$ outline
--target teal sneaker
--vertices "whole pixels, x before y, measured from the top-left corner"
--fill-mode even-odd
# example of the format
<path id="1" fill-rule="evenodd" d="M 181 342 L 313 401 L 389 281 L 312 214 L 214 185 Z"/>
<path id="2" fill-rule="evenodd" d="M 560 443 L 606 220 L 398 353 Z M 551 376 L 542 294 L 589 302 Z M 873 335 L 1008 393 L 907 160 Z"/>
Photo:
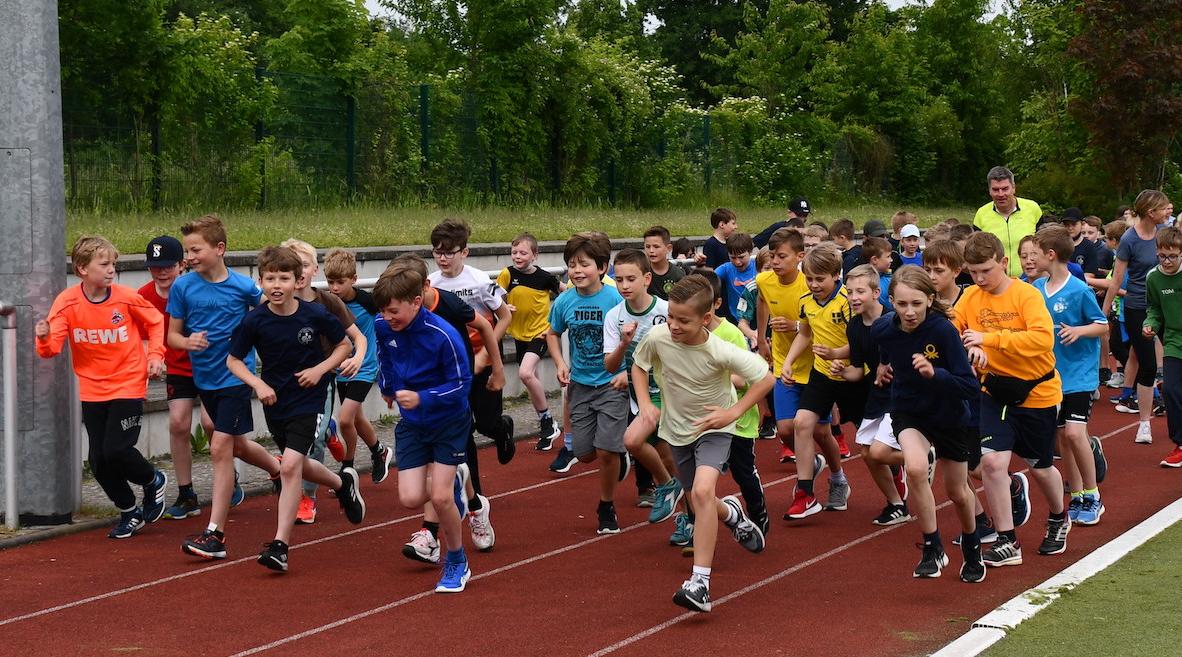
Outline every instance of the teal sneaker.
<path id="1" fill-rule="evenodd" d="M 200 515 L 200 507 L 198 499 L 195 495 L 189 496 L 182 495 L 177 497 L 173 504 L 164 512 L 163 517 L 177 520 Z"/>
<path id="2" fill-rule="evenodd" d="M 684 513 L 677 513 L 674 519 L 675 525 L 675 529 L 669 540 L 670 545 L 684 547 L 692 545 L 694 529 L 694 525 L 689 519 L 688 515 Z"/>
<path id="3" fill-rule="evenodd" d="M 1097 525 L 1101 516 L 1104 512 L 1105 508 L 1100 498 L 1094 495 L 1083 495 L 1081 507 L 1077 517 L 1073 521 L 1085 526 Z"/>
<path id="4" fill-rule="evenodd" d="M 654 492 L 654 500 L 648 521 L 655 524 L 663 521 L 674 515 L 677 506 L 684 494 L 681 484 L 675 477 L 657 487 Z"/>

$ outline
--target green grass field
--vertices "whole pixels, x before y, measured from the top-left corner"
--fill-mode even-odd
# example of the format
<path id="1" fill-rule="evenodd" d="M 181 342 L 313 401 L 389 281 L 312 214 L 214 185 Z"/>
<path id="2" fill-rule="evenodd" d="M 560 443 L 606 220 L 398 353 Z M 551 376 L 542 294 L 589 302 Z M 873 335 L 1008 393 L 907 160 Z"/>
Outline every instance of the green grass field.
<path id="1" fill-rule="evenodd" d="M 431 228 L 446 217 L 465 218 L 473 228 L 473 242 L 507 242 L 522 231 L 530 231 L 540 240 L 566 240 L 573 232 L 592 229 L 602 230 L 612 237 L 640 236 L 651 224 L 665 225 L 675 237 L 710 234 L 709 209 L 626 210 L 611 208 L 551 208 L 539 207 L 454 210 L 434 208 L 378 208 L 354 207 L 333 209 L 296 209 L 269 211 L 227 211 L 220 214 L 228 226 L 230 250 L 255 250 L 293 236 L 321 247 L 355 247 L 427 243 Z M 151 237 L 162 234 L 179 235 L 179 227 L 196 214 L 100 214 L 70 211 L 67 220 L 67 248 L 81 234 L 101 234 L 112 240 L 123 253 L 139 252 Z M 975 209 L 964 206 L 940 207 L 905 207 L 881 204 L 821 206 L 814 217 L 828 223 L 847 216 L 859 227 L 870 218 L 887 221 L 896 210 L 906 209 L 917 214 L 923 227 L 953 216 L 969 222 Z M 740 229 L 754 234 L 785 215 L 784 208 L 737 208 Z"/>
<path id="2" fill-rule="evenodd" d="M 1003 640 L 984 654 L 988 657 L 1068 657 L 1126 655 L 1176 655 L 1182 653 L 1178 639 L 1171 630 L 1176 620 L 1178 593 L 1182 588 L 1182 524 L 1176 524 L 1110 567 L 1070 591 L 1028 621 L 1021 624 Z"/>

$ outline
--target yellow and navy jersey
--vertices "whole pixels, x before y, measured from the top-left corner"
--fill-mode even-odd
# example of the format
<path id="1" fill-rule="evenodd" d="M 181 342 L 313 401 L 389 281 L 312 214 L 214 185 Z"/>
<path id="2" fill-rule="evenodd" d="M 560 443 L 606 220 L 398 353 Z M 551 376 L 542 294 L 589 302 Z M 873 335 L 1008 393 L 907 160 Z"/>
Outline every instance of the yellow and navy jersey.
<path id="1" fill-rule="evenodd" d="M 812 333 L 812 344 L 835 348 L 839 348 L 848 345 L 847 327 L 852 317 L 846 290 L 839 284 L 828 299 L 819 302 L 811 293 L 800 297 L 800 321 L 808 324 Z M 844 381 L 841 375 L 830 374 L 830 361 L 814 355 L 812 368 L 836 381 Z"/>
<path id="2" fill-rule="evenodd" d="M 556 276 L 540 267 L 534 267 L 533 272 L 525 273 L 515 267 L 511 266 L 504 269 L 497 278 L 497 285 L 506 292 L 506 302 L 515 307 L 512 317 L 506 332 L 513 339 L 525 342 L 544 336 L 549 328 L 548 318 L 552 296 L 558 294 L 560 290 L 559 280 Z"/>

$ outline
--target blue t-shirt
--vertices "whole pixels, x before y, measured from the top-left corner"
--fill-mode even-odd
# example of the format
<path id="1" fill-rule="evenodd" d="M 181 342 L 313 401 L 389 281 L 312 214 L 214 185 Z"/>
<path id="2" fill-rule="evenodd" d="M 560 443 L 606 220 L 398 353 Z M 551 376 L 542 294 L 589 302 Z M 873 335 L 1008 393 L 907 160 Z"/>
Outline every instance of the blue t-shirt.
<path id="1" fill-rule="evenodd" d="M 345 328 L 321 305 L 297 299 L 298 305 L 294 314 L 284 316 L 274 313 L 269 304 L 260 305 L 248 313 L 234 333 L 228 354 L 243 360 L 255 349 L 262 363 L 261 379 L 276 392 L 276 403 L 263 409 L 268 419 L 282 419 L 305 415 L 315 415 L 323 412 L 331 373 L 322 377 L 313 387 L 302 387 L 295 373 L 320 364 L 326 358 L 321 339 L 334 346 L 345 339 Z"/>
<path id="2" fill-rule="evenodd" d="M 375 317 L 379 314 L 374 304 L 371 294 L 365 290 L 354 288 L 355 292 L 354 298 L 345 304 L 353 315 L 355 324 L 360 332 L 366 337 L 367 347 L 363 363 L 358 372 L 352 377 L 338 376 L 338 380 L 343 382 L 354 381 L 372 382 L 376 380 L 378 371 L 378 365 L 376 347 Z"/>
<path id="3" fill-rule="evenodd" d="M 1064 326 L 1084 326 L 1095 323 L 1108 324 L 1090 287 L 1075 277 L 1069 275 L 1063 287 L 1049 296 L 1046 287 L 1049 282 L 1048 276 L 1038 279 L 1033 284 L 1042 295 L 1053 320 L 1055 335 L 1054 351 L 1056 366 L 1062 380 L 1063 394 L 1094 391 L 1099 386 L 1098 373 L 1101 350 L 1101 338 L 1079 338 L 1071 345 L 1063 345 L 1058 332 Z"/>
<path id="4" fill-rule="evenodd" d="M 614 286 L 603 285 L 599 291 L 592 295 L 583 295 L 576 289 L 569 290 L 560 295 L 552 304 L 549 316 L 549 322 L 553 331 L 559 335 L 568 331 L 569 361 L 572 381 L 589 386 L 599 386 L 610 382 L 615 373 L 606 371 L 604 367 L 603 332 L 605 318 L 610 310 L 624 300 Z"/>
<path id="5" fill-rule="evenodd" d="M 914 265 L 922 268 L 923 265 L 922 250 L 917 250 L 915 255 L 910 257 L 902 253 L 898 254 L 903 265 Z"/>
<path id="6" fill-rule="evenodd" d="M 1076 263 L 1070 261 L 1066 263 L 1069 274 L 1073 277 L 1081 281 L 1086 281 L 1084 271 L 1082 267 Z M 1033 283 L 1025 273 L 1024 273 L 1019 276 L 1019 280 L 1029 283 Z"/>
<path id="7" fill-rule="evenodd" d="M 891 280 L 891 275 L 888 273 L 880 272 L 880 295 L 879 300 L 884 308 L 883 313 L 884 315 L 893 311 L 893 306 L 890 301 L 889 294 L 889 287 Z"/>
<path id="8" fill-rule="evenodd" d="M 1150 270 L 1158 264 L 1157 256 L 1156 237 L 1148 240 L 1141 239 L 1137 233 L 1135 227 L 1130 227 L 1120 239 L 1116 253 L 1116 259 L 1127 262 L 1128 283 L 1125 287 L 1126 293 L 1124 300 L 1125 307 L 1137 310 L 1144 310 L 1147 306 L 1145 288 L 1145 280 Z"/>
<path id="9" fill-rule="evenodd" d="M 229 352 L 232 335 L 252 307 L 258 305 L 262 292 L 254 280 L 229 270 L 227 279 L 218 283 L 211 283 L 195 272 L 189 272 L 179 277 L 172 286 L 166 308 L 169 315 L 184 322 L 185 335 L 205 331 L 209 346 L 203 350 L 188 352 L 192 365 L 194 382 L 200 390 L 216 390 L 244 384 L 229 372 L 225 364 Z M 254 355 L 248 354 L 242 359 L 249 369 L 254 367 Z"/>
<path id="10" fill-rule="evenodd" d="M 717 268 L 716 273 L 720 280 L 727 309 L 729 313 L 728 317 L 733 318 L 737 323 L 739 315 L 739 303 L 743 293 L 749 283 L 753 282 L 757 273 L 755 259 L 751 258 L 746 269 L 740 271 L 729 261 Z"/>

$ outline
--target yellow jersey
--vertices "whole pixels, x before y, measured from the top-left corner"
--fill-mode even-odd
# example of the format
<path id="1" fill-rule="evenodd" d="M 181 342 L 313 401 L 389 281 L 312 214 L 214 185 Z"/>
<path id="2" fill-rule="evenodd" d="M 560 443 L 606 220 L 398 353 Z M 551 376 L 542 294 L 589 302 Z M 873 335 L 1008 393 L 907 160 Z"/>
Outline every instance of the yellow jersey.
<path id="1" fill-rule="evenodd" d="M 812 333 L 812 344 L 834 348 L 838 348 L 848 345 L 847 327 L 852 317 L 852 313 L 844 286 L 838 284 L 828 299 L 819 302 L 810 292 L 800 298 L 800 321 L 807 323 Z M 830 361 L 814 355 L 813 360 L 813 369 L 835 381 L 845 381 L 841 374 L 835 375 L 830 372 Z"/>
<path id="2" fill-rule="evenodd" d="M 794 322 L 799 321 L 801 296 L 809 294 L 804 275 L 798 271 L 792 283 L 783 284 L 775 272 L 767 271 L 757 275 L 755 281 L 760 296 L 769 309 L 769 317 L 784 317 Z M 771 348 L 773 362 L 773 374 L 778 377 L 791 345 L 797 334 L 796 331 L 781 332 L 773 330 Z M 809 372 L 812 366 L 812 356 L 811 351 L 799 358 L 794 364 L 792 376 L 797 383 L 807 383 Z"/>

